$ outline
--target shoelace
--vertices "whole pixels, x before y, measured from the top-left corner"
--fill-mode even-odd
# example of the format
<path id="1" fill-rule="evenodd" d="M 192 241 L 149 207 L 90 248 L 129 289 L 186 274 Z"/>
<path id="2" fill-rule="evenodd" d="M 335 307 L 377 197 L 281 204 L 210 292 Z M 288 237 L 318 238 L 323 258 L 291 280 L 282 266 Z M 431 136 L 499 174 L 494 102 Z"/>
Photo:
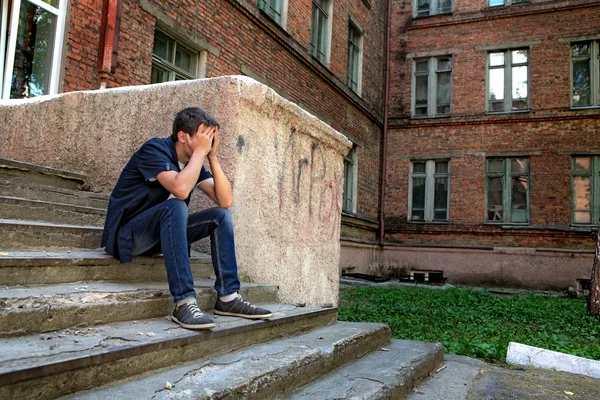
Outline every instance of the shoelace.
<path id="1" fill-rule="evenodd" d="M 245 305 L 249 306 L 253 309 L 257 308 L 252 304 L 247 301 L 245 301 L 240 295 L 238 298 L 240 302 L 241 302 Z"/>
<path id="2" fill-rule="evenodd" d="M 198 304 L 190 304 L 189 307 L 188 307 L 193 317 L 198 318 L 200 318 L 204 316 L 203 312 L 201 312 L 201 311 L 197 305 Z"/>

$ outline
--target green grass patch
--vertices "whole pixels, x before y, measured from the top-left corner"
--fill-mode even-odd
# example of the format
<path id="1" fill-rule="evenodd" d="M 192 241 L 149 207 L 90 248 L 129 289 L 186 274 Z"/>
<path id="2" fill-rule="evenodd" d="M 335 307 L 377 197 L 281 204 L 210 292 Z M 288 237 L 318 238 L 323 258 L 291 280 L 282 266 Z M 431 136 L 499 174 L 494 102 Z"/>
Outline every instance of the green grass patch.
<path id="1" fill-rule="evenodd" d="M 519 297 L 497 297 L 486 291 L 461 289 L 435 290 L 419 288 L 387 288 L 360 287 L 341 289 L 339 319 L 343 321 L 362 322 L 383 322 L 390 325 L 393 338 L 443 343 L 447 353 L 498 361 L 505 361 L 508 342 L 516 342 L 593 359 L 600 360 L 600 323 L 588 315 L 585 299 L 560 298 L 529 294 Z"/>

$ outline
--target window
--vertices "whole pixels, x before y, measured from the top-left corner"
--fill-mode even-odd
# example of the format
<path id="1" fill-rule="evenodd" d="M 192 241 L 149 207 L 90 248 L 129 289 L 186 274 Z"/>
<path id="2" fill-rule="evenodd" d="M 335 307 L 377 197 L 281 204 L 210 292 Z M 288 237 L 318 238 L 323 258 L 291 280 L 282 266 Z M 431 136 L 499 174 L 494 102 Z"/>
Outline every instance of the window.
<path id="1" fill-rule="evenodd" d="M 571 84 L 572 88 L 571 103 L 573 107 L 600 106 L 600 41 L 588 41 L 571 44 L 571 53 L 572 79 Z"/>
<path id="2" fill-rule="evenodd" d="M 283 22 L 284 6 L 288 5 L 283 3 L 286 0 L 258 0 L 258 7 L 262 10 L 270 17 L 276 22 L 283 27 Z"/>
<path id="3" fill-rule="evenodd" d="M 529 71 L 528 64 L 528 49 L 518 49 L 489 53 L 488 62 L 488 88 L 489 92 L 488 105 L 488 112 L 509 112 L 529 109 L 528 86 L 529 79 L 528 75 Z"/>
<path id="4" fill-rule="evenodd" d="M 199 70 L 199 53 L 190 49 L 180 42 L 169 36 L 157 30 L 155 33 L 152 61 L 152 68 L 151 83 L 159 83 L 171 81 L 195 79 L 199 77 L 198 68 Z"/>
<path id="5" fill-rule="evenodd" d="M 312 0 L 312 18 L 311 35 L 310 52 L 319 62 L 325 65 L 328 63 L 329 54 L 330 33 L 331 29 L 330 22 L 330 17 L 332 10 L 332 0 Z"/>
<path id="6" fill-rule="evenodd" d="M 509 5 L 523 3 L 527 3 L 531 0 L 489 0 L 489 5 L 490 7 L 499 6 Z"/>
<path id="7" fill-rule="evenodd" d="M 600 221 L 600 156 L 574 156 L 571 160 L 572 203 L 572 219 L 574 224 L 598 224 Z"/>
<path id="8" fill-rule="evenodd" d="M 343 198 L 343 206 L 342 208 L 343 212 L 347 213 L 356 214 L 357 174 L 357 168 L 356 145 L 352 148 L 344 159 L 344 175 Z"/>
<path id="9" fill-rule="evenodd" d="M 487 213 L 486 218 L 487 222 L 496 222 L 529 223 L 529 158 L 492 158 L 487 160 L 486 178 L 487 204 Z"/>
<path id="10" fill-rule="evenodd" d="M 354 92 L 360 95 L 361 91 L 362 69 L 362 54 L 363 36 L 359 29 L 354 24 L 350 23 L 349 25 L 348 48 L 347 84 Z"/>
<path id="11" fill-rule="evenodd" d="M 414 221 L 448 221 L 449 187 L 449 161 L 438 161 L 431 160 L 427 161 L 417 161 L 411 162 L 410 178 L 409 220 Z"/>
<path id="12" fill-rule="evenodd" d="M 442 57 L 434 57 L 426 59 L 419 59 L 414 61 L 413 98 L 413 115 L 417 117 L 422 117 L 426 116 L 430 117 L 447 115 L 451 115 L 451 93 L 452 71 L 452 56 L 444 56 Z"/>
<path id="13" fill-rule="evenodd" d="M 439 14 L 448 13 L 452 12 L 452 0 L 415 0 L 415 16 L 426 16 Z"/>
<path id="14" fill-rule="evenodd" d="M 1 99 L 18 99 L 58 93 L 61 68 L 60 64 L 62 56 L 63 38 L 67 4 L 67 0 L 1 0 L 0 57 Z"/>

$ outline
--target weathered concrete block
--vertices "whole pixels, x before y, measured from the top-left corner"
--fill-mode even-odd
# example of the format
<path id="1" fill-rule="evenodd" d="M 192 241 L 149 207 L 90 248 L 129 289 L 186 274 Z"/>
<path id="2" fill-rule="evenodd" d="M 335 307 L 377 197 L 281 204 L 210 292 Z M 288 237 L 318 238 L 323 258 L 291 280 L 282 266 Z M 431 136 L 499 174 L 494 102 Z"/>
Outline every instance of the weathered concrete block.
<path id="1" fill-rule="evenodd" d="M 596 378 L 600 378 L 600 361 L 593 360 L 562 353 L 535 347 L 513 342 L 509 343 L 507 355 L 507 362 L 519 365 L 532 366 L 537 368 L 552 369 Z"/>
<path id="2" fill-rule="evenodd" d="M 174 114 L 185 107 L 199 106 L 210 112 L 221 124 L 221 142 L 219 156 L 223 169 L 233 184 L 234 196 L 233 212 L 236 234 L 236 246 L 241 276 L 246 279 L 280 285 L 280 301 L 306 303 L 310 305 L 337 304 L 339 241 L 343 177 L 343 156 L 352 145 L 345 137 L 264 85 L 244 76 L 219 78 L 85 92 L 77 92 L 22 101 L 0 102 L 0 156 L 53 167 L 84 172 L 89 175 L 89 183 L 93 191 L 110 191 L 131 154 L 150 137 L 170 136 Z M 191 209 L 210 205 L 196 196 Z"/>

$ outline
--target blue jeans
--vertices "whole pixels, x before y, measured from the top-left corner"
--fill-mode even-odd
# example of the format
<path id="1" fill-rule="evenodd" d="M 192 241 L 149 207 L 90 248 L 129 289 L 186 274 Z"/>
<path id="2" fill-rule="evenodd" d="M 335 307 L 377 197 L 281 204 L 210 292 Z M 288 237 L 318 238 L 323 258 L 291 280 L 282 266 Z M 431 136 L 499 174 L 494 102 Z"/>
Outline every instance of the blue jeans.
<path id="1" fill-rule="evenodd" d="M 216 277 L 215 288 L 219 296 L 225 296 L 239 291 L 240 287 L 234 241 L 234 236 L 231 213 L 228 209 L 220 208 L 212 208 L 200 211 L 189 215 L 188 208 L 184 201 L 176 199 L 169 199 L 135 217 L 124 226 L 131 230 L 133 256 L 152 256 L 162 252 L 167 272 L 169 288 L 175 302 L 191 296 L 196 296 L 189 260 L 189 244 L 209 236 L 211 240 L 212 263 Z"/>

